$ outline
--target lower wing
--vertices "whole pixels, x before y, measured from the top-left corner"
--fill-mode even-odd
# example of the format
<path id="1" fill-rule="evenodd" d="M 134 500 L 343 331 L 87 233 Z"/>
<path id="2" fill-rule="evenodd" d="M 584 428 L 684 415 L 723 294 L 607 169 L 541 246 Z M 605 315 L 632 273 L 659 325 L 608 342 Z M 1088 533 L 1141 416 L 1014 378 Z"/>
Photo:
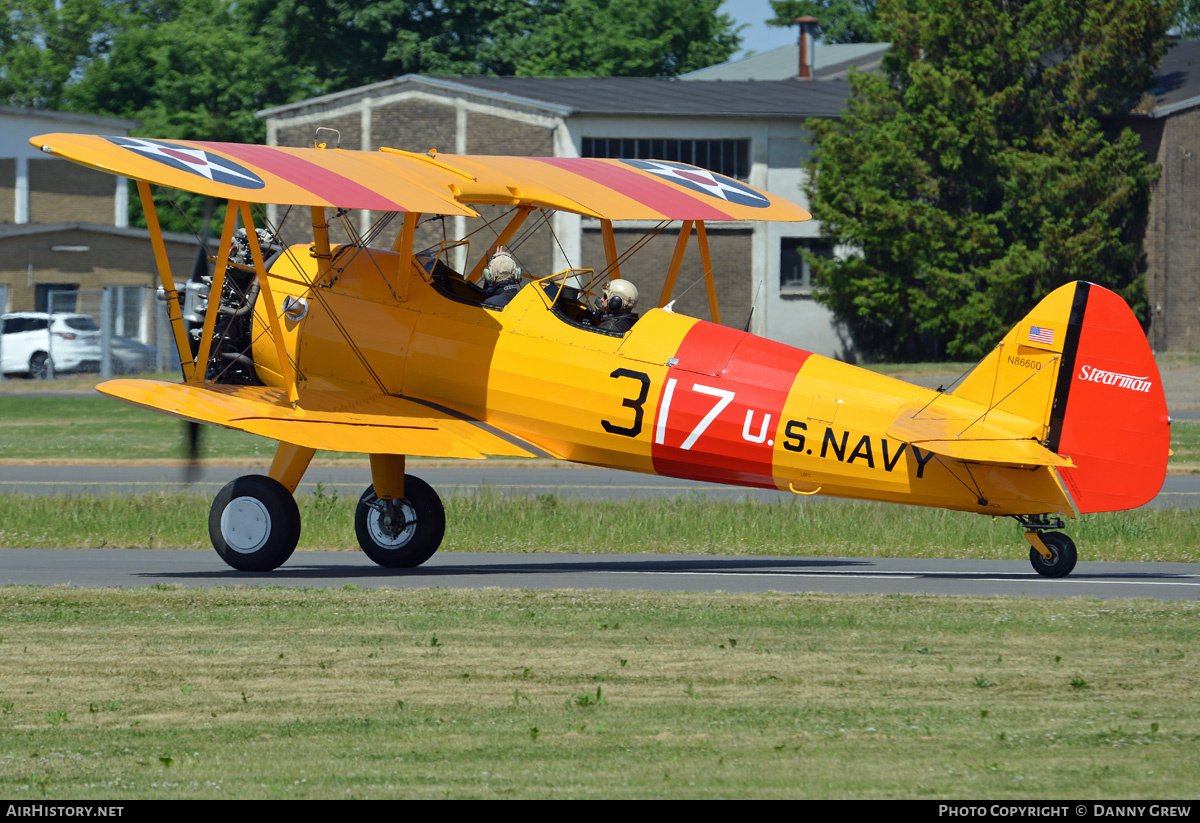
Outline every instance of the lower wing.
<path id="1" fill-rule="evenodd" d="M 285 391 L 266 387 L 182 384 L 148 380 L 112 380 L 99 385 L 97 390 L 127 402 L 194 421 L 214 424 L 314 449 L 346 452 L 479 459 L 489 456 L 545 457 L 553 455 L 485 423 L 465 417 L 441 407 L 387 395 L 329 391 L 300 391 L 298 408 L 291 407 Z"/>

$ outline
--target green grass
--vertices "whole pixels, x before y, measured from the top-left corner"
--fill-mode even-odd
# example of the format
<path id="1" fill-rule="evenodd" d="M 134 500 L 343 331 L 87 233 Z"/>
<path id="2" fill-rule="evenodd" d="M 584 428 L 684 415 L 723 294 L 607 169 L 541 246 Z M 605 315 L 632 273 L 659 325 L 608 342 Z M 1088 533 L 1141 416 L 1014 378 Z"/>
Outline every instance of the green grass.
<path id="1" fill-rule="evenodd" d="M 1192 798 L 1200 775 L 1200 717 L 1193 691 L 1200 674 L 1200 603 L 933 597 L 462 591 L 175 589 L 104 591 L 10 587 L 0 590 L 0 796 L 14 800 L 177 798 L 974 798 Z"/>
<path id="2" fill-rule="evenodd" d="M 185 425 L 177 418 L 155 413 L 101 396 L 42 397 L 38 396 L 0 395 L 0 454 L 4 459 L 65 462 L 90 461 L 149 461 L 186 459 Z M 276 443 L 245 433 L 206 425 L 204 429 L 206 451 L 214 456 L 270 462 Z"/>
<path id="3" fill-rule="evenodd" d="M 1171 448 L 1174 453 L 1168 461 L 1168 473 L 1183 474 L 1195 474 L 1200 473 L 1200 421 L 1174 421 L 1171 427 Z"/>
<path id="4" fill-rule="evenodd" d="M 1026 557 L 1029 549 L 1014 522 L 971 514 L 864 503 L 795 500 L 784 503 L 708 500 L 701 495 L 662 500 L 611 502 L 564 501 L 551 495 L 528 498 L 485 493 L 446 497 L 447 531 L 441 551 L 616 553 L 659 552 L 740 555 L 939 557 L 985 559 L 1014 559 Z M 210 500 L 197 494 L 45 497 L 0 494 L 0 548 L 209 548 L 207 522 Z M 1146 509 L 1122 513 L 1089 515 L 1067 526 L 1084 560 L 1200 562 L 1200 511 Z M 303 526 L 299 548 L 359 551 L 352 526 L 356 499 L 324 491 L 298 497 Z"/>

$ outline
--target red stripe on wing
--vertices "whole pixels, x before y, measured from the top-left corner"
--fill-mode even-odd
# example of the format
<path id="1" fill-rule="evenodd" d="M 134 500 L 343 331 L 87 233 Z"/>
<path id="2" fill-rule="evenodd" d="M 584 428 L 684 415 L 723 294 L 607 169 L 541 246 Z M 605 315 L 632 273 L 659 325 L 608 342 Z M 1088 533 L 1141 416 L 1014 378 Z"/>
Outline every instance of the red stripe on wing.
<path id="1" fill-rule="evenodd" d="M 638 202 L 670 219 L 705 220 L 732 220 L 732 216 L 699 198 L 688 194 L 665 182 L 661 182 L 627 167 L 580 158 L 552 158 L 540 157 L 535 159 L 606 186 L 616 192 Z"/>
<path id="2" fill-rule="evenodd" d="M 226 154 L 253 165 L 290 183 L 306 190 L 336 206 L 351 208 L 387 211 L 408 211 L 404 207 L 379 194 L 366 186 L 307 160 L 269 146 L 215 142 L 196 141 L 198 145 Z"/>

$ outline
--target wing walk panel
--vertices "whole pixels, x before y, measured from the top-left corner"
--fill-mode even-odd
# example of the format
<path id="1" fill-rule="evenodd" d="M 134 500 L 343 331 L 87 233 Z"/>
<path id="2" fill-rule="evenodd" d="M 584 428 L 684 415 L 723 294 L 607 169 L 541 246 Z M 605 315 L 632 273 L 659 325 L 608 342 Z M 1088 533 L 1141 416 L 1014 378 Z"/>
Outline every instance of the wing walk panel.
<path id="1" fill-rule="evenodd" d="M 263 387 L 176 384 L 163 381 L 117 380 L 102 383 L 97 390 L 121 400 L 201 422 L 211 423 L 314 449 L 360 453 L 388 453 L 420 456 L 479 459 L 488 455 L 531 457 L 535 454 L 476 423 L 412 401 L 387 395 L 328 391 L 300 391 L 300 408 L 292 409 L 283 390 Z"/>

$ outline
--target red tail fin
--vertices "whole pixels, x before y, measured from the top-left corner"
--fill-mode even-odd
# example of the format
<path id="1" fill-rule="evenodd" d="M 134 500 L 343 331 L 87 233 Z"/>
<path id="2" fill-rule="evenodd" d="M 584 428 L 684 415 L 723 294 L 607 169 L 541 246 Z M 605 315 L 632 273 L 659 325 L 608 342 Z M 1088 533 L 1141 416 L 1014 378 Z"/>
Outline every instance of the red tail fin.
<path id="1" fill-rule="evenodd" d="M 1079 281 L 1060 290 L 1074 289 L 1050 418 L 1047 443 L 1049 449 L 1072 459 L 1077 468 L 1058 470 L 1080 512 L 1115 511 L 1137 507 L 1151 500 L 1162 488 L 1169 451 L 1169 418 L 1159 372 L 1144 333 L 1134 314 L 1118 295 L 1100 286 Z"/>

